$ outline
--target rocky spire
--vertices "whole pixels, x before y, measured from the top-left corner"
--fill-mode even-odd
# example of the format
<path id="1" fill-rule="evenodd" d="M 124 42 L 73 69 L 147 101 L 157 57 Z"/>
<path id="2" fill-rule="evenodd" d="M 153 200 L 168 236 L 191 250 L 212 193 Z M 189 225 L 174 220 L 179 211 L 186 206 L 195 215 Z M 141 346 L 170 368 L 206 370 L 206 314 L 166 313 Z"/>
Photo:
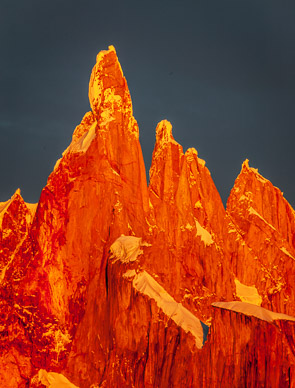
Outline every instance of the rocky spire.
<path id="1" fill-rule="evenodd" d="M 37 207 L 24 203 L 18 190 L 9 201 L 0 204 L 0 387 L 37 387 L 62 385 L 71 387 L 166 386 L 218 387 L 225 386 L 258 386 L 290 387 L 294 385 L 295 367 L 294 357 L 295 275 L 295 228 L 294 211 L 284 198 L 282 193 L 245 162 L 228 200 L 226 213 L 208 169 L 193 147 L 185 151 L 173 138 L 171 125 L 166 119 L 158 123 L 148 188 L 136 121 L 133 116 L 130 94 L 113 46 L 99 54 L 91 75 L 89 93 L 91 111 L 87 112 L 73 134 L 72 141 L 57 163 L 43 190 Z"/>

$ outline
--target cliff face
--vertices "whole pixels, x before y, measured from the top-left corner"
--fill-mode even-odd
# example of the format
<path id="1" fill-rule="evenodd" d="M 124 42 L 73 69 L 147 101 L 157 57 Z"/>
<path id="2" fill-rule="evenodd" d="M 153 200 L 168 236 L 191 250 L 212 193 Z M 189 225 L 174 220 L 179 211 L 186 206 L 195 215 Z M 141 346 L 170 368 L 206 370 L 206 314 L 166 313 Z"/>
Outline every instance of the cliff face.
<path id="1" fill-rule="evenodd" d="M 156 142 L 150 172 L 149 194 L 155 217 L 155 225 L 153 229 L 153 242 L 154 252 L 148 265 L 157 273 L 167 289 L 195 313 L 205 321 L 210 320 L 209 305 L 215 300 L 233 298 L 233 278 L 229 266 L 229 254 L 222 252 L 223 238 L 223 227 L 225 211 L 219 195 L 204 161 L 198 157 L 197 151 L 191 148 L 184 154 L 182 148 L 173 138 L 171 123 L 164 121 L 158 124 L 156 131 Z M 157 256 L 161 256 L 161 260 L 157 260 Z M 224 287 L 225 282 L 228 286 Z"/>
<path id="2" fill-rule="evenodd" d="M 207 168 L 194 149 L 185 151 L 173 138 L 171 124 L 165 120 L 158 124 L 148 187 L 139 138 L 138 126 L 133 116 L 130 94 L 114 48 L 99 53 L 90 78 L 89 95 L 91 109 L 74 131 L 72 141 L 50 175 L 37 206 L 25 204 L 18 190 L 9 201 L 0 204 L 0 307 L 0 385 L 4 387 L 54 387 L 58 386 L 101 387 L 131 386 L 138 387 L 169 387 L 192 386 L 199 387 L 242 386 L 294 386 L 294 315 L 295 221 L 294 212 L 279 190 L 245 162 L 229 198 L 226 212 Z M 260 319 L 262 308 L 289 315 L 271 320 Z M 254 311 L 242 302 L 242 308 L 223 303 L 234 300 L 253 303 Z"/>
<path id="3" fill-rule="evenodd" d="M 234 387 L 244 386 L 249 387 L 295 387 L 294 346 L 290 338 L 294 338 L 295 318 L 282 314 L 276 314 L 270 311 L 254 305 L 242 302 L 221 302 L 214 304 L 213 321 L 210 340 L 208 344 L 210 348 L 208 364 L 213 366 L 207 386 Z"/>
<path id="4" fill-rule="evenodd" d="M 289 314 L 295 316 L 294 293 L 295 276 L 294 272 L 295 248 L 295 216 L 294 211 L 284 198 L 282 192 L 259 174 L 257 170 L 249 167 L 248 161 L 245 161 L 229 197 L 227 205 L 228 236 L 227 243 L 231 254 L 234 274 L 242 283 L 255 286 L 262 300 L 262 305 L 272 310 Z"/>

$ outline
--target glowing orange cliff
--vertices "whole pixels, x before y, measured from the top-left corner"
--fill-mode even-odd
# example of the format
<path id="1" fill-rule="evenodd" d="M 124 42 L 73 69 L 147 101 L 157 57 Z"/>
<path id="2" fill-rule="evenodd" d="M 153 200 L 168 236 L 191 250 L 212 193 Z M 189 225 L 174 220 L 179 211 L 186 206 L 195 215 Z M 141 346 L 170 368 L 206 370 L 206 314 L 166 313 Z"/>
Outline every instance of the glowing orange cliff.
<path id="1" fill-rule="evenodd" d="M 173 138 L 171 124 L 165 120 L 158 124 L 148 186 L 140 143 L 138 125 L 133 116 L 130 94 L 113 46 L 109 50 L 100 52 L 90 78 L 89 95 L 91 109 L 74 131 L 72 141 L 50 175 L 37 205 L 25 204 L 18 189 L 9 201 L 0 204 L 0 387 L 219 387 L 295 387 L 295 213 L 281 192 L 245 161 L 232 190 L 225 210 L 209 171 L 195 149 L 184 150 Z"/>

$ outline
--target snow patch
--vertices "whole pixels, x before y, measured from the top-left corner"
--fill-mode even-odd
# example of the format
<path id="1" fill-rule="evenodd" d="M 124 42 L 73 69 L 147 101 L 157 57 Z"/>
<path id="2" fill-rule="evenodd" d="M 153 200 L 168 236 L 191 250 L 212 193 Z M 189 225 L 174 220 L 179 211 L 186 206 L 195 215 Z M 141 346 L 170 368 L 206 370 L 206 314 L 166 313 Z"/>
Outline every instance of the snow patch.
<path id="1" fill-rule="evenodd" d="M 250 207 L 248 210 L 250 215 L 251 214 L 256 215 L 258 217 L 266 224 L 271 228 L 274 230 L 276 230 L 273 226 L 266 221 L 254 208 Z"/>
<path id="2" fill-rule="evenodd" d="M 32 379 L 37 383 L 41 383 L 47 387 L 52 388 L 80 388 L 70 382 L 65 376 L 59 373 L 52 372 L 48 372 L 44 369 L 40 369 L 36 378 Z"/>
<path id="3" fill-rule="evenodd" d="M 197 209 L 202 209 L 203 208 L 202 204 L 200 200 L 199 200 L 195 203 L 194 208 Z"/>
<path id="4" fill-rule="evenodd" d="M 138 256 L 144 252 L 140 247 L 147 246 L 152 246 L 146 242 L 142 242 L 142 238 L 133 236 L 126 236 L 122 234 L 110 247 L 111 257 L 112 259 L 116 259 L 112 262 L 114 263 L 119 260 L 124 263 L 132 262 L 136 260 Z"/>
<path id="5" fill-rule="evenodd" d="M 259 306 L 244 302 L 234 301 L 232 302 L 216 302 L 212 304 L 212 306 L 244 314 L 244 315 L 256 317 L 257 318 L 268 322 L 272 322 L 276 320 L 280 320 L 295 321 L 295 317 L 290 316 L 282 313 L 277 313 Z"/>
<path id="6" fill-rule="evenodd" d="M 30 214 L 28 214 L 27 213 L 26 220 L 28 224 L 31 223 L 31 222 L 35 215 L 38 204 L 39 203 L 33 203 L 35 204 L 29 203 L 25 203 L 28 209 Z"/>
<path id="7" fill-rule="evenodd" d="M 54 166 L 53 171 L 55 171 L 59 166 L 62 159 L 63 158 L 59 158 L 56 162 Z"/>
<path id="8" fill-rule="evenodd" d="M 35 213 L 37 208 L 38 203 L 25 203 L 27 207 L 32 215 L 33 217 Z"/>
<path id="9" fill-rule="evenodd" d="M 201 238 L 201 239 L 206 246 L 208 245 L 208 246 L 212 244 L 214 242 L 210 233 L 200 225 L 198 221 L 195 218 L 195 222 L 197 231 L 196 236 L 202 237 Z"/>
<path id="10" fill-rule="evenodd" d="M 136 273 L 135 269 L 130 270 L 126 271 L 123 275 L 123 278 L 127 278 L 128 279 L 133 278 L 136 274 Z"/>
<path id="11" fill-rule="evenodd" d="M 259 295 L 257 290 L 255 286 L 247 286 L 243 284 L 237 279 L 235 279 L 236 291 L 236 296 L 240 298 L 242 302 L 245 302 L 259 306 L 261 305 L 262 301 L 262 297 Z"/>
<path id="12" fill-rule="evenodd" d="M 185 229 L 189 230 L 190 232 L 193 228 L 193 226 L 189 223 L 187 223 L 187 226 L 186 224 Z"/>
<path id="13" fill-rule="evenodd" d="M 294 260 L 295 260 L 295 258 L 289 253 L 285 247 L 280 248 L 281 251 Z"/>
<path id="14" fill-rule="evenodd" d="M 70 152 L 74 153 L 81 152 L 85 153 L 96 136 L 96 127 L 97 123 L 95 121 L 91 126 L 89 130 L 86 132 L 74 142 L 71 143 L 68 148 L 62 153 L 63 157 L 66 153 Z M 55 166 L 55 170 L 58 167 L 59 163 L 58 161 Z"/>
<path id="15" fill-rule="evenodd" d="M 142 271 L 133 278 L 133 287 L 138 291 L 154 300 L 159 308 L 171 319 L 186 332 L 190 332 L 195 337 L 196 345 L 199 349 L 202 348 L 204 335 L 201 321 L 196 317 L 180 303 L 177 303 L 157 281 L 145 271 Z"/>

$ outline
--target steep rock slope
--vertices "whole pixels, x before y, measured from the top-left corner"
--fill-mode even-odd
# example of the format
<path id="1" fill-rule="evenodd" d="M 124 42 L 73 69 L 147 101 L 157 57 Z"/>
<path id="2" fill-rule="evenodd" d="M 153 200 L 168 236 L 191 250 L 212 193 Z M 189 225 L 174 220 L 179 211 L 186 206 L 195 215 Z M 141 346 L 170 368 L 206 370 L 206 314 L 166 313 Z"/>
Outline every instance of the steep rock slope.
<path id="1" fill-rule="evenodd" d="M 10 201 L 0 204 L 0 291 L 1 295 L 0 328 L 0 385 L 7 387 L 54 387 L 58 386 L 101 387 L 178 387 L 263 386 L 294 386 L 294 239 L 295 227 L 294 212 L 280 192 L 245 162 L 229 198 L 226 212 L 205 163 L 192 148 L 185 152 L 173 137 L 171 124 L 165 120 L 158 124 L 148 187 L 140 144 L 138 126 L 133 116 L 130 94 L 113 46 L 109 50 L 100 52 L 90 78 L 89 99 L 91 108 L 74 131 L 72 141 L 57 163 L 42 192 L 37 208 L 24 203 L 17 191 Z M 289 318 L 262 319 L 264 309 L 253 304 L 261 305 L 279 313 L 287 313 Z M 225 304 L 236 299 L 252 303 L 252 308 L 246 303 Z M 263 369 L 258 377 L 258 365 Z"/>
<path id="2" fill-rule="evenodd" d="M 24 316 L 28 317 L 30 311 L 20 306 L 16 300 L 18 296 L 16 290 L 20 280 L 23 276 L 31 256 L 30 233 L 30 228 L 37 205 L 27 204 L 22 199 L 19 188 L 8 201 L 0 204 L 0 354 L 0 386 L 11 387 L 23 386 L 24 380 L 22 376 L 30 376 L 31 372 L 31 363 L 30 363 L 32 348 L 21 321 Z"/>
<path id="3" fill-rule="evenodd" d="M 149 194 L 154 210 L 156 225 L 153 231 L 153 240 L 157 250 L 151 259 L 152 263 L 150 267 L 159 275 L 167 290 L 180 300 L 202 319 L 206 321 L 211 317 L 208 308 L 213 300 L 232 299 L 234 286 L 233 279 L 229 266 L 229 256 L 225 256 L 222 251 L 223 239 L 223 226 L 225 211 L 219 195 L 204 161 L 198 157 L 197 151 L 192 148 L 183 153 L 182 147 L 174 140 L 172 133 L 172 125 L 167 121 L 163 121 L 157 125 L 156 134 L 156 142 L 150 172 Z M 161 262 L 155 258 L 160 252 Z M 223 286 L 227 282 L 227 289 Z"/>
<path id="4" fill-rule="evenodd" d="M 12 303 L 18 304 L 22 310 L 27 306 L 29 314 L 21 318 L 27 339 L 31 344 L 31 360 L 35 371 L 39 368 L 60 369 L 64 367 L 78 328 L 77 341 L 79 347 L 87 346 L 84 362 L 88 363 L 87 359 L 95 346 L 95 341 L 91 339 L 85 342 L 83 337 L 79 342 L 79 333 L 86 329 L 90 336 L 94 317 L 91 311 L 99 294 L 100 316 L 104 315 L 106 257 L 110 244 L 122 233 L 133 233 L 133 229 L 142 236 L 146 227 L 145 219 L 149 211 L 145 169 L 138 137 L 138 126 L 132 115 L 132 105 L 127 85 L 113 47 L 107 51 L 99 53 L 90 81 L 89 94 L 92 111 L 86 114 L 81 123 L 74 132 L 72 142 L 56 165 L 41 195 L 37 211 L 30 232 L 30 238 L 26 239 L 23 246 L 30 242 L 31 252 L 25 274 L 15 289 Z M 87 304 L 91 312 L 85 314 Z M 95 329 L 93 336 L 97 338 L 98 333 Z M 84 349 L 80 349 L 77 354 L 83 354 Z M 28 379 L 29 375 L 24 373 L 23 378 Z"/>
<path id="5" fill-rule="evenodd" d="M 33 228 L 38 246 L 38 253 L 33 260 L 39 265 L 34 267 L 35 276 L 37 280 L 35 284 L 24 281 L 24 293 L 29 294 L 38 293 L 46 311 L 46 316 L 50 315 L 57 323 L 46 333 L 41 334 L 57 340 L 48 345 L 47 352 L 53 353 L 45 367 L 50 368 L 66 364 L 66 355 L 72 345 L 75 349 L 74 359 L 70 358 L 70 364 L 77 373 L 86 373 L 91 375 L 93 366 L 88 357 L 105 358 L 106 347 L 101 355 L 101 348 L 96 346 L 97 337 L 105 338 L 104 326 L 94 327 L 93 320 L 98 313 L 98 321 L 104 321 L 106 305 L 106 292 L 105 275 L 106 257 L 110 244 L 122 233 L 143 233 L 146 228 L 145 219 L 148 215 L 149 209 L 144 164 L 138 138 L 138 126 L 132 115 L 132 105 L 127 85 L 113 47 L 110 50 L 99 54 L 92 72 L 89 88 L 89 95 L 92 112 L 87 113 L 74 133 L 72 142 L 57 165 L 41 195 L 38 210 Z M 84 340 L 84 331 L 87 331 L 88 341 Z M 94 374 L 102 373 L 99 367 Z M 64 359 L 64 364 L 60 358 L 59 351 Z M 91 311 L 98 306 L 96 313 Z M 44 285 L 40 291 L 41 280 Z"/>
<path id="6" fill-rule="evenodd" d="M 26 204 L 22 198 L 19 189 L 18 189 L 11 198 L 11 199 L 3 203 L 0 203 L 0 274 L 0 283 L 4 283 L 4 279 L 8 279 L 6 273 L 12 266 L 16 267 L 13 262 L 21 245 L 28 235 L 34 214 L 36 210 L 37 204 Z"/>
<path id="7" fill-rule="evenodd" d="M 295 316 L 294 292 L 295 276 L 295 212 L 283 196 L 282 192 L 259 174 L 256 169 L 249 167 L 248 161 L 246 160 L 231 192 L 227 205 L 228 236 L 227 241 L 231 254 L 234 272 L 237 279 L 249 286 L 255 286 L 261 298 L 262 305 L 272 310 L 289 314 Z"/>

